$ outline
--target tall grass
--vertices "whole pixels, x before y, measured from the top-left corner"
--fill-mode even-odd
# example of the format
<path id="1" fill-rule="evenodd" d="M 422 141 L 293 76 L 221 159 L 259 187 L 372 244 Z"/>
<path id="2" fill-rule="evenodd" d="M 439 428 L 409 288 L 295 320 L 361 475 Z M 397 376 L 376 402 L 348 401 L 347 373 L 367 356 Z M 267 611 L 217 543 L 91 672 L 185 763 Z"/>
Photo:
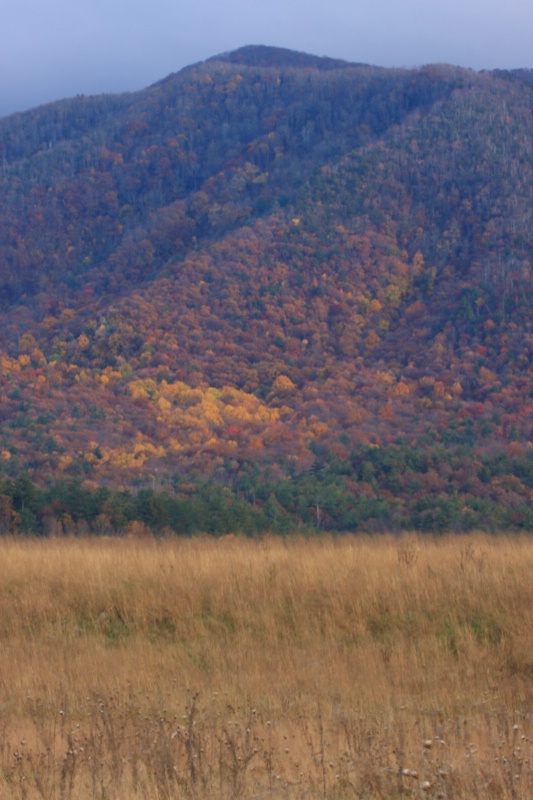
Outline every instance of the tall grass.
<path id="1" fill-rule="evenodd" d="M 406 536 L 298 539 L 90 540 L 0 540 L 0 797 L 5 798 L 252 798 L 388 798 L 405 797 L 476 798 L 531 798 L 533 794 L 532 712 L 533 706 L 533 539 L 479 536 L 430 539 Z"/>

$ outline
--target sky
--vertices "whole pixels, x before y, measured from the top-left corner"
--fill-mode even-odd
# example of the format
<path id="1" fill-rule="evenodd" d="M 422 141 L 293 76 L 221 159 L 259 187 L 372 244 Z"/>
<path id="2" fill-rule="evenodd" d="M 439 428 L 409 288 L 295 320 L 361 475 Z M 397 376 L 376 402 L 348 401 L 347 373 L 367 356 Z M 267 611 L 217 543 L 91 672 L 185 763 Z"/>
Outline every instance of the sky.
<path id="1" fill-rule="evenodd" d="M 533 0 L 333 0 L 0 0 L 0 116 L 71 96 L 132 91 L 145 87 L 188 65 L 248 44 L 264 44 L 382 66 L 414 67 L 430 63 L 448 63 L 475 69 L 533 67 Z"/>

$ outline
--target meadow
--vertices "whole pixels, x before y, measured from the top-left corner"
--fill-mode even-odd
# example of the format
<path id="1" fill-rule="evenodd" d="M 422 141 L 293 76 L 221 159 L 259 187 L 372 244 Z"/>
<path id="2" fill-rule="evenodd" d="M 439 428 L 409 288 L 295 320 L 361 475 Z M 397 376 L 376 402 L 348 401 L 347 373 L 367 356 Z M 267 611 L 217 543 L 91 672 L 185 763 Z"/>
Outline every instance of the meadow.
<path id="1" fill-rule="evenodd" d="M 177 798 L 196 800 L 326 800 L 415 798 L 517 800 L 533 797 L 533 538 L 485 535 L 428 537 L 406 535 L 325 537 L 151 539 L 75 538 L 0 539 L 0 798 L 159 800 Z"/>

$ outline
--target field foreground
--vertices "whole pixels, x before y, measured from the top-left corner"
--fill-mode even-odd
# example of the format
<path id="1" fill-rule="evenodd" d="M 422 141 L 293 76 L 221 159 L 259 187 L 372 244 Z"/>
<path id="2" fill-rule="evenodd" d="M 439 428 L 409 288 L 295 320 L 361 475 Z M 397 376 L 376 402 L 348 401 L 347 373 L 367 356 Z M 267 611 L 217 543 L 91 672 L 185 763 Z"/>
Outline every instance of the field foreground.
<path id="1" fill-rule="evenodd" d="M 0 541 L 0 798 L 15 798 L 125 798 L 262 799 L 421 798 L 533 798 L 533 580 L 533 538 L 500 536 L 421 538 L 407 536 L 298 539 L 90 540 Z"/>

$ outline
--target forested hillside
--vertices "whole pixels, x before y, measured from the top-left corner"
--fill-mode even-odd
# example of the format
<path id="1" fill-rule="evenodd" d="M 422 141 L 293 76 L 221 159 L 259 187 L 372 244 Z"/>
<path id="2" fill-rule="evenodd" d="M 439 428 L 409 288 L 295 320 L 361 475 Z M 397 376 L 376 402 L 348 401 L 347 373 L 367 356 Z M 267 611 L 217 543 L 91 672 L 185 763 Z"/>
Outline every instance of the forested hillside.
<path id="1" fill-rule="evenodd" d="M 43 518 L 82 520 L 112 529 L 133 521 L 180 530 L 285 529 L 301 524 L 336 529 L 411 527 L 432 530 L 496 526 L 533 527 L 533 282 L 533 88 L 530 71 L 480 73 L 440 64 L 415 70 L 387 70 L 264 47 L 247 47 L 188 68 L 136 94 L 66 100 L 0 120 L 0 458 L 4 529 L 20 523 L 43 530 Z"/>

